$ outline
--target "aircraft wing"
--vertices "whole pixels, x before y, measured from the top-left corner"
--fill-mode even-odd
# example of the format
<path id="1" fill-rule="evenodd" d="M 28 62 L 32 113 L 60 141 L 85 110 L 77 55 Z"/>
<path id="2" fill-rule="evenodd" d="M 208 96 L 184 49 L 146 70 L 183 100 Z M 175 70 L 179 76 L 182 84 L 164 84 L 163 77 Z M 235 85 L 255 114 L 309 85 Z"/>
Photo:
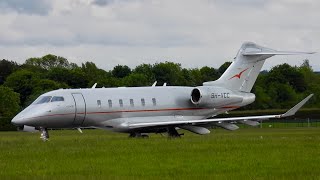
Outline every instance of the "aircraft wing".
<path id="1" fill-rule="evenodd" d="M 199 120 L 183 120 L 169 121 L 149 122 L 144 122 L 130 123 L 126 124 L 130 129 L 149 127 L 161 126 L 180 125 L 193 125 L 205 123 L 217 122 L 221 123 L 222 122 L 234 121 L 251 120 L 262 120 L 275 118 L 277 119 L 294 115 L 313 95 L 314 94 L 310 94 L 309 96 L 304 99 L 292 108 L 283 114 L 275 115 L 270 115 L 254 116 L 240 117 L 220 118 L 205 119 Z"/>

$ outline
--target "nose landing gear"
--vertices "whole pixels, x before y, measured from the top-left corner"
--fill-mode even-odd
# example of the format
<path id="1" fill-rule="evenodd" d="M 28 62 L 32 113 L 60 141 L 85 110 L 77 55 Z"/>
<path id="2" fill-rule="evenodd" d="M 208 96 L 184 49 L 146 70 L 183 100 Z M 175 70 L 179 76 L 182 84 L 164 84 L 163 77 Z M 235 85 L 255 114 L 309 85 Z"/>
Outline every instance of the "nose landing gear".
<path id="1" fill-rule="evenodd" d="M 49 141 L 49 134 L 47 128 L 40 127 L 41 136 L 40 137 L 44 142 L 47 141 Z"/>

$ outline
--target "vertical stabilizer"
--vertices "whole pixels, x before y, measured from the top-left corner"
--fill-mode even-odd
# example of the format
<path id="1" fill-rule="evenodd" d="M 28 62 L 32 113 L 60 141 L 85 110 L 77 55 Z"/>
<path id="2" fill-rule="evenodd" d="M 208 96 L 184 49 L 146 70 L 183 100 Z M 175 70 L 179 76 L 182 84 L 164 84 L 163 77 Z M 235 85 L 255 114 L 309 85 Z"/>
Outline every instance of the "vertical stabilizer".
<path id="1" fill-rule="evenodd" d="M 266 59 L 271 57 L 275 55 L 286 55 L 307 54 L 311 54 L 314 52 L 300 52 L 278 51 L 263 47 L 251 42 L 244 42 L 241 47 L 237 54 L 236 58 L 224 73 L 218 80 L 203 83 L 204 86 L 210 86 L 215 85 L 228 88 L 229 89 L 244 92 L 250 92 L 257 78 Z"/>

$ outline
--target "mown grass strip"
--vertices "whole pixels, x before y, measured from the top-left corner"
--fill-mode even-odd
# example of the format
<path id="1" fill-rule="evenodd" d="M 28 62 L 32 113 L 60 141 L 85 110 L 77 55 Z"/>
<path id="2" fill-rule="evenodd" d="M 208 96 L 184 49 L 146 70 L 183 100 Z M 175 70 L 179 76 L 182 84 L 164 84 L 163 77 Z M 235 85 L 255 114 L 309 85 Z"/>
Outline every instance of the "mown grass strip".
<path id="1" fill-rule="evenodd" d="M 59 131 L 51 131 L 51 140 L 45 143 L 39 140 L 39 133 L 5 132 L 0 132 L 0 179 L 69 179 L 73 178 L 82 179 L 174 179 L 278 179 L 318 179 L 320 175 L 319 167 L 320 163 L 320 128 L 265 128 L 261 129 L 255 128 L 249 128 L 231 132 L 219 129 L 213 130 L 213 134 L 202 136 L 187 133 L 182 139 L 169 139 L 153 133 L 149 139 L 129 139 L 126 134 L 120 134 L 98 130 L 84 130 L 84 134 L 80 134 L 76 131 L 63 130 Z"/>

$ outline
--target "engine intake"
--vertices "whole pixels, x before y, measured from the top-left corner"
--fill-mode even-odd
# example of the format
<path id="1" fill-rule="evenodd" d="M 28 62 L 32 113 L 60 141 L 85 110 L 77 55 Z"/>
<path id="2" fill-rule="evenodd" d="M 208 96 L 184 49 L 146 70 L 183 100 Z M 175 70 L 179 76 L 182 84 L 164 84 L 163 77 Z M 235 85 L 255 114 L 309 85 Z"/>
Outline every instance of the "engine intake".
<path id="1" fill-rule="evenodd" d="M 191 102 L 194 104 L 199 104 L 200 101 L 202 97 L 201 94 L 200 90 L 197 88 L 196 88 L 192 90 L 191 97 Z"/>

